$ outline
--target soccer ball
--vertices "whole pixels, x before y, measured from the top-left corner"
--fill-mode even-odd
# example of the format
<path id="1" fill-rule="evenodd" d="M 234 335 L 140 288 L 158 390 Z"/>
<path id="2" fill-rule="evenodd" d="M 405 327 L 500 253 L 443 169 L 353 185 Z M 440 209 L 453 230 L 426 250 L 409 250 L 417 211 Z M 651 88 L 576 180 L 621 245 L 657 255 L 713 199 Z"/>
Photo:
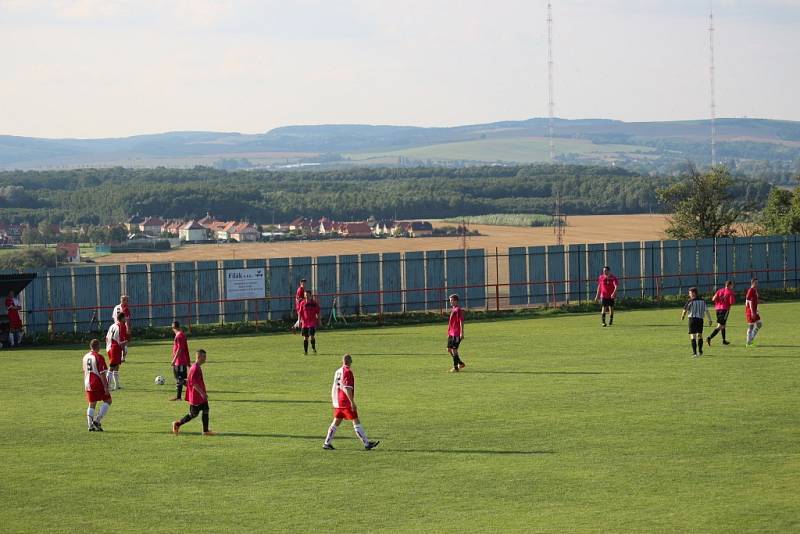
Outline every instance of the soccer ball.
<path id="1" fill-rule="evenodd" d="M 155 378 L 155 384 L 160 385 L 164 385 L 165 383 L 165 378 L 162 376 L 160 375 Z"/>

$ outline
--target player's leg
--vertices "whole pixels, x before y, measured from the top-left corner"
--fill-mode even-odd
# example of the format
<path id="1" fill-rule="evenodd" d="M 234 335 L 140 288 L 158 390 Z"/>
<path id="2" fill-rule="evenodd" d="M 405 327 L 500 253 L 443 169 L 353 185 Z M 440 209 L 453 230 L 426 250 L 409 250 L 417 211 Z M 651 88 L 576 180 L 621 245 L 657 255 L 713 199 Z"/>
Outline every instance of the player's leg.
<path id="1" fill-rule="evenodd" d="M 309 333 L 310 335 L 309 337 L 311 345 L 312 350 L 315 354 L 317 352 L 316 348 L 315 331 L 315 327 L 314 329 L 313 327 L 309 329 Z"/>
<path id="2" fill-rule="evenodd" d="M 216 433 L 210 430 L 209 426 L 210 416 L 210 408 L 207 402 L 200 406 L 200 408 L 202 411 L 203 434 L 208 436 L 212 435 L 216 435 Z"/>
<path id="3" fill-rule="evenodd" d="M 333 450 L 332 441 L 341 422 L 343 418 L 339 417 L 335 417 L 332 422 L 327 432 L 325 440 L 323 446 L 324 449 Z"/>
<path id="4" fill-rule="evenodd" d="M 606 327 L 606 316 L 607 308 L 604 303 L 601 303 L 601 323 L 603 327 Z"/>
<path id="5" fill-rule="evenodd" d="M 304 335 L 303 338 L 303 346 L 304 354 L 308 354 L 309 337 L 308 335 Z"/>
<path id="6" fill-rule="evenodd" d="M 608 307 L 609 315 L 609 326 L 613 325 L 614 315 L 614 305 L 613 303 Z"/>
<path id="7" fill-rule="evenodd" d="M 98 412 L 94 419 L 94 425 L 99 431 L 103 431 L 101 423 L 103 419 L 106 415 L 112 403 L 112 400 L 109 395 L 103 402 L 100 406 Z"/>
<path id="8" fill-rule="evenodd" d="M 703 340 L 703 335 L 702 328 L 701 326 L 700 331 L 700 332 L 695 334 L 695 337 L 698 348 L 698 353 L 701 357 L 703 354 L 703 347 L 704 349 Z"/>
<path id="9" fill-rule="evenodd" d="M 107 379 L 108 385 L 110 390 L 115 390 L 116 388 L 114 382 L 115 378 L 114 371 L 116 367 L 115 365 L 111 364 L 110 364 L 108 369 L 106 372 Z"/>
<path id="10" fill-rule="evenodd" d="M 173 422 L 172 428 L 174 433 L 178 433 L 181 426 L 187 423 L 196 417 L 200 412 L 200 405 L 190 405 L 190 411 L 183 418 L 178 421 Z"/>
<path id="11" fill-rule="evenodd" d="M 762 328 L 763 324 L 761 320 L 759 320 L 755 322 L 751 340 L 751 344 L 753 342 L 759 331 Z"/>
<path id="12" fill-rule="evenodd" d="M 89 402 L 86 413 L 88 426 L 88 431 L 95 431 L 94 422 L 95 410 L 97 402 L 95 401 Z"/>
<path id="13" fill-rule="evenodd" d="M 357 435 L 362 442 L 366 450 L 369 450 L 377 446 L 381 442 L 377 441 L 373 442 L 369 440 L 363 427 L 360 422 L 360 419 L 357 417 L 352 420 L 354 430 Z"/>
<path id="14" fill-rule="evenodd" d="M 753 343 L 752 342 L 754 335 L 753 333 L 755 329 L 755 323 L 748 323 L 748 327 L 746 337 L 746 345 L 749 346 Z"/>

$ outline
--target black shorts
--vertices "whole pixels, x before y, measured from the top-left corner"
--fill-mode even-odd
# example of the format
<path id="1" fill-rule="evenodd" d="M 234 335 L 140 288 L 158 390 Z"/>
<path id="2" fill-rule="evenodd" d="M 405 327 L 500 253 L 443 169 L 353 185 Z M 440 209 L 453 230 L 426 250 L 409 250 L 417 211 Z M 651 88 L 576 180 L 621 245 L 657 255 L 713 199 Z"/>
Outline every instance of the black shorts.
<path id="1" fill-rule="evenodd" d="M 182 365 L 173 365 L 173 370 L 174 376 L 176 380 L 183 380 L 185 381 L 188 375 L 188 366 Z"/>
<path id="2" fill-rule="evenodd" d="M 448 336 L 447 348 L 450 349 L 458 349 L 462 338 L 458 336 Z"/>
<path id="3" fill-rule="evenodd" d="M 615 304 L 615 299 L 611 298 L 603 298 L 602 297 L 601 302 L 602 307 L 613 307 Z"/>
<path id="4" fill-rule="evenodd" d="M 303 327 L 301 330 L 301 335 L 304 337 L 311 337 L 315 336 L 316 328 L 317 327 Z"/>
<path id="5" fill-rule="evenodd" d="M 704 323 L 702 318 L 689 318 L 689 334 L 702 334 L 703 332 Z"/>
<path id="6" fill-rule="evenodd" d="M 718 310 L 716 311 L 716 315 L 717 323 L 720 325 L 726 325 L 727 319 L 729 314 L 729 310 Z"/>
<path id="7" fill-rule="evenodd" d="M 190 413 L 192 417 L 196 417 L 201 411 L 207 413 L 211 410 L 209 408 L 208 401 L 204 403 L 199 405 L 190 405 Z"/>

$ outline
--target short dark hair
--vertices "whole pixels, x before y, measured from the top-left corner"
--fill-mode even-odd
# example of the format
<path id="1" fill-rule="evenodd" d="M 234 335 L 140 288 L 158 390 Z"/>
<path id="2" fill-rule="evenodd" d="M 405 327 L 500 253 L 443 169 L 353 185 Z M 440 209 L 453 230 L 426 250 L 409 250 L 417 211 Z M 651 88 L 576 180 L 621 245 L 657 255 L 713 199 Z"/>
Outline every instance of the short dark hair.
<path id="1" fill-rule="evenodd" d="M 301 282 L 305 282 L 308 281 L 304 278 L 301 278 L 300 281 Z"/>
<path id="2" fill-rule="evenodd" d="M 727 286 L 731 286 L 735 283 L 731 280 L 727 280 L 725 283 L 726 288 Z"/>
<path id="3" fill-rule="evenodd" d="M 203 349 L 199 349 L 196 351 L 196 355 L 201 355 L 206 356 L 207 354 L 205 350 Z"/>
<path id="4" fill-rule="evenodd" d="M 698 294 L 698 290 L 697 287 L 690 287 L 689 290 L 689 292 L 691 292 L 695 294 Z"/>
<path id="5" fill-rule="evenodd" d="M 180 328 L 180 324 L 179 321 L 175 320 L 174 320 L 172 324 L 172 327 L 175 328 Z"/>
<path id="6" fill-rule="evenodd" d="M 99 350 L 100 345 L 100 341 L 97 339 L 92 339 L 90 342 L 90 348 L 95 351 Z"/>
<path id="7" fill-rule="evenodd" d="M 449 295 L 448 299 L 453 299 L 457 301 L 459 300 L 459 298 L 458 294 L 454 294 L 456 293 Z"/>
<path id="8" fill-rule="evenodd" d="M 127 318 L 123 312 L 121 312 L 117 314 L 117 320 L 120 321 Z"/>

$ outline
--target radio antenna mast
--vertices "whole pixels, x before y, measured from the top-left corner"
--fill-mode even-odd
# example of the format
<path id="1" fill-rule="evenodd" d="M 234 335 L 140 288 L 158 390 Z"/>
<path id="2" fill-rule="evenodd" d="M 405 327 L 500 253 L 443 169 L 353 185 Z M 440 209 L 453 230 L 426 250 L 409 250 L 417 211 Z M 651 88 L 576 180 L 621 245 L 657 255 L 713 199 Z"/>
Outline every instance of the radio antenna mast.
<path id="1" fill-rule="evenodd" d="M 555 158 L 554 142 L 554 97 L 553 74 L 553 63 L 552 22 L 553 24 L 551 1 L 547 2 L 547 27 L 548 49 L 547 63 L 548 67 L 548 106 L 549 116 L 548 125 L 549 147 L 549 156 L 551 163 Z"/>
<path id="2" fill-rule="evenodd" d="M 709 68 L 710 76 L 710 126 L 711 166 L 713 167 L 716 163 L 716 127 L 715 123 L 716 119 L 715 88 L 715 72 L 714 49 L 714 31 L 713 2 L 710 2 L 709 27 L 710 64 Z"/>

